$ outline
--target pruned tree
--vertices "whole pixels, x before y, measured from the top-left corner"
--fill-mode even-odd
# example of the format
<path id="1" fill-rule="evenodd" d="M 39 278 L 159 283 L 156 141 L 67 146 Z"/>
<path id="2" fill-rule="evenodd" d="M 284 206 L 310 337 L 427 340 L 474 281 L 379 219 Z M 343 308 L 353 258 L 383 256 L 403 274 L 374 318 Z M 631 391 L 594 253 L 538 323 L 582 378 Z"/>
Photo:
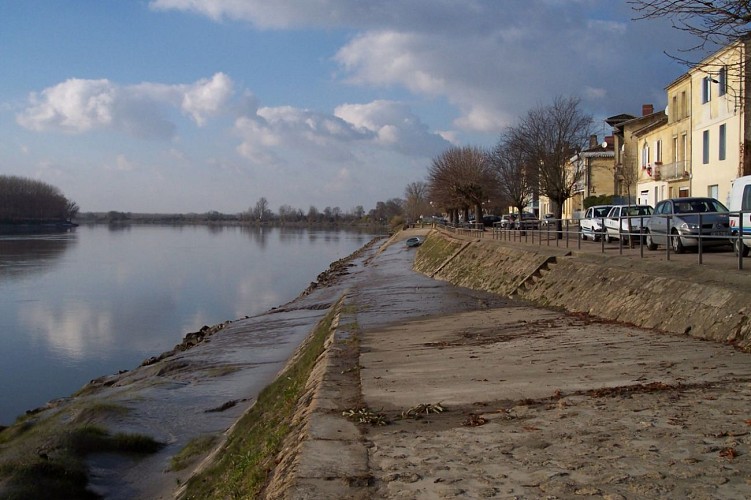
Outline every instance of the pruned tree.
<path id="1" fill-rule="evenodd" d="M 572 197 L 576 185 L 582 178 L 584 170 L 571 165 L 570 161 L 587 143 L 592 132 L 593 118 L 581 110 L 579 99 L 574 97 L 558 97 L 554 99 L 551 105 L 539 106 L 529 111 L 519 124 L 509 129 L 507 135 L 523 157 L 525 165 L 537 171 L 540 193 L 548 197 L 554 204 L 555 217 L 558 221 L 558 236 L 562 238 L 561 223 L 563 206 L 566 200 Z"/>
<path id="2" fill-rule="evenodd" d="M 534 189 L 533 179 L 537 179 L 533 168 L 529 167 L 522 148 L 514 143 L 513 139 L 503 135 L 490 154 L 490 162 L 497 178 L 498 193 L 501 199 L 508 205 L 513 206 L 520 214 L 533 199 Z"/>
<path id="3" fill-rule="evenodd" d="M 476 147 L 467 146 L 465 147 L 452 147 L 434 159 L 428 170 L 428 177 L 430 185 L 430 197 L 441 206 L 450 214 L 452 222 L 456 222 L 456 215 L 459 210 L 463 211 L 467 220 L 469 208 L 474 210 L 476 220 L 481 221 L 483 214 L 483 204 L 497 193 L 497 181 L 487 154 L 484 150 Z"/>
<path id="4" fill-rule="evenodd" d="M 748 35 L 751 30 L 751 3 L 747 0 L 627 0 L 637 15 L 637 19 L 645 19 L 666 18 L 670 20 L 674 28 L 687 32 L 699 39 L 699 43 L 695 48 L 704 48 L 709 44 L 724 45 L 733 40 Z"/>

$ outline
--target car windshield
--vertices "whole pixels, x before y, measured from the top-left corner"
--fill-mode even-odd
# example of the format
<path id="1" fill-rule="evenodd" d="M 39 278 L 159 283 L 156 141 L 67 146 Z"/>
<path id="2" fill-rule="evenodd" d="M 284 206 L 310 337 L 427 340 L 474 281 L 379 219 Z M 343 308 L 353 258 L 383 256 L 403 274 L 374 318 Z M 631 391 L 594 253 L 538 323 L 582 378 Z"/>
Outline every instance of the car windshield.
<path id="1" fill-rule="evenodd" d="M 728 212 L 728 209 L 723 204 L 716 200 L 712 199 L 702 199 L 696 200 L 689 200 L 677 202 L 674 203 L 675 210 L 674 213 L 689 213 Z"/>
<path id="2" fill-rule="evenodd" d="M 596 217 L 605 217 L 608 213 L 610 209 L 610 207 L 602 207 L 600 208 L 596 208 L 593 210 L 595 218 Z"/>
<path id="3" fill-rule="evenodd" d="M 632 206 L 628 207 L 627 214 L 629 216 L 646 216 L 652 214 L 652 207 L 644 205 L 638 206 Z"/>

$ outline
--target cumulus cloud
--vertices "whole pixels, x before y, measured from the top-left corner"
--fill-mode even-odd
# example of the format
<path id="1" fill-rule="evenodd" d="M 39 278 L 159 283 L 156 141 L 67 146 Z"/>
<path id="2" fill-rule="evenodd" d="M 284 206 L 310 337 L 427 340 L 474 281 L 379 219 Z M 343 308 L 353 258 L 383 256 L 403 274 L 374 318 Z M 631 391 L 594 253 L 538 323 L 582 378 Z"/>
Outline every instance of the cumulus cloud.
<path id="1" fill-rule="evenodd" d="M 355 30 L 354 35 L 333 56 L 341 68 L 343 80 L 353 85 L 380 88 L 405 88 L 417 95 L 444 99 L 459 110 L 454 126 L 466 132 L 496 133 L 533 107 L 558 95 L 579 96 L 590 109 L 613 113 L 628 111 L 627 105 L 642 98 L 632 95 L 643 87 L 642 94 L 653 95 L 682 71 L 665 58 L 662 52 L 676 46 L 685 46 L 682 36 L 667 26 L 627 21 L 634 16 L 627 5 L 604 0 L 470 0 L 459 3 L 448 0 L 353 2 L 346 0 L 320 0 L 315 2 L 246 0 L 152 0 L 152 9 L 189 11 L 215 19 L 247 22 L 262 28 L 288 29 L 325 27 Z M 624 72 L 622 47 L 628 46 L 630 53 L 654 53 L 662 64 L 645 64 Z"/>
<path id="2" fill-rule="evenodd" d="M 29 129 L 38 131 L 55 128 L 71 132 L 83 132 L 94 128 L 109 126 L 112 122 L 112 110 L 116 97 L 116 90 L 108 80 L 92 80 L 70 79 L 62 83 L 44 90 L 41 95 L 33 94 L 29 97 L 30 105 L 18 118 L 18 123 Z"/>
<path id="3" fill-rule="evenodd" d="M 96 80 L 70 79 L 42 91 L 30 94 L 28 105 L 17 117 L 17 122 L 25 128 L 36 131 L 56 130 L 71 133 L 82 133 L 94 130 L 107 129 L 123 132 L 137 137 L 152 138 L 170 138 L 174 133 L 176 125 L 169 117 L 169 109 L 176 109 L 193 120 L 196 125 L 203 126 L 207 119 L 225 112 L 233 96 L 233 84 L 230 78 L 221 72 L 212 77 L 189 84 L 170 85 L 150 82 L 126 86 L 122 86 L 105 79 Z"/>
<path id="4" fill-rule="evenodd" d="M 305 2 L 297 0 L 276 0 L 272 2 L 264 0 L 153 0 L 149 3 L 152 9 L 162 11 L 173 10 L 190 12 L 205 16 L 217 21 L 232 20 L 248 22 L 262 28 L 277 28 L 318 27 L 326 28 L 345 27 L 365 28 L 376 26 L 400 25 L 407 26 L 421 25 L 426 30 L 462 29 L 457 24 L 457 3 L 452 0 L 412 0 L 408 3 L 401 0 L 381 0 L 377 2 L 353 2 L 349 0 L 320 0 Z M 486 1 L 480 0 L 466 0 L 460 4 L 460 11 L 475 12 L 484 10 Z M 465 19 L 470 16 L 460 16 Z"/>
<path id="5" fill-rule="evenodd" d="M 429 157 L 449 145 L 440 135 L 430 132 L 427 126 L 411 110 L 406 104 L 390 101 L 380 100 L 365 104 L 345 104 L 336 108 L 334 114 L 351 125 L 357 130 L 364 131 L 371 135 L 373 142 L 383 147 L 389 148 L 406 155 Z"/>
<path id="6" fill-rule="evenodd" d="M 351 160 L 357 149 L 374 148 L 388 150 L 414 157 L 430 157 L 449 145 L 440 135 L 430 132 L 428 127 L 405 104 L 391 101 L 375 101 L 367 104 L 345 104 L 337 107 L 333 114 L 329 114 L 286 106 L 260 108 L 254 116 L 244 116 L 235 121 L 235 131 L 243 139 L 237 150 L 240 154 L 254 163 L 279 166 L 293 156 L 302 161 L 343 162 Z"/>

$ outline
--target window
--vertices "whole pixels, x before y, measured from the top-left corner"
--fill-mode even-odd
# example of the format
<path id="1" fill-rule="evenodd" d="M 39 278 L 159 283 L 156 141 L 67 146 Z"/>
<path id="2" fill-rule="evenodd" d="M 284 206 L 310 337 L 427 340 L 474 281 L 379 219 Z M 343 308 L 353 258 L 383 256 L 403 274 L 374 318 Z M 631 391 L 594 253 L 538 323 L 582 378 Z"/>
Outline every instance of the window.
<path id="1" fill-rule="evenodd" d="M 744 189 L 742 197 L 742 201 L 741 210 L 746 211 L 751 209 L 751 185 L 746 185 Z"/>
<path id="2" fill-rule="evenodd" d="M 702 79 L 702 103 L 708 103 L 711 99 L 711 79 L 708 75 Z"/>
<path id="3" fill-rule="evenodd" d="M 719 71 L 718 80 L 718 96 L 724 96 L 727 92 L 727 66 L 723 66 Z"/>
<path id="4" fill-rule="evenodd" d="M 645 140 L 642 151 L 642 166 L 645 167 L 648 165 L 650 160 L 649 149 L 648 143 Z"/>
<path id="5" fill-rule="evenodd" d="M 677 163 L 679 160 L 679 146 L 678 137 L 674 137 L 673 140 L 673 163 Z"/>
<path id="6" fill-rule="evenodd" d="M 683 198 L 684 197 L 689 197 L 689 188 L 685 187 L 681 187 L 680 189 L 679 187 L 679 197 Z"/>
<path id="7" fill-rule="evenodd" d="M 672 98 L 672 105 L 670 110 L 670 114 L 672 118 L 672 121 L 678 121 L 682 117 L 677 105 L 677 95 L 673 95 Z"/>
<path id="8" fill-rule="evenodd" d="M 703 150 L 702 163 L 704 164 L 708 164 L 709 162 L 709 132 L 710 131 L 706 130 L 703 133 Z"/>
<path id="9" fill-rule="evenodd" d="M 686 93 L 687 92 L 683 91 L 681 93 L 681 116 L 684 118 L 688 117 L 689 115 L 687 104 L 687 100 Z"/>
<path id="10" fill-rule="evenodd" d="M 655 150 L 656 152 L 655 157 L 655 161 L 658 162 L 662 162 L 662 140 L 660 139 L 655 142 Z"/>
<path id="11" fill-rule="evenodd" d="M 719 136 L 718 140 L 719 144 L 719 160 L 726 160 L 726 125 L 722 124 L 719 128 Z"/>
<path id="12" fill-rule="evenodd" d="M 687 138 L 687 135 L 688 134 L 684 133 L 681 138 L 682 139 L 681 150 L 681 158 L 683 161 L 687 161 L 688 159 Z M 686 171 L 688 168 L 688 164 L 687 164 L 683 166 Z"/>
<path id="13" fill-rule="evenodd" d="M 708 187 L 708 195 L 709 197 L 717 199 L 718 197 L 718 185 L 711 185 L 709 186 Z"/>

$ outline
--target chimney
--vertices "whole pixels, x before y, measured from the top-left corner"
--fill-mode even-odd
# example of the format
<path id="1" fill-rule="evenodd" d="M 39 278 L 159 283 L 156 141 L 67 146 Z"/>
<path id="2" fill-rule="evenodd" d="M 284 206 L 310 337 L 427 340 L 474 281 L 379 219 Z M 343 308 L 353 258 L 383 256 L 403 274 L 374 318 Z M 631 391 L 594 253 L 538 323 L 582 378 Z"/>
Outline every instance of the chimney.
<path id="1" fill-rule="evenodd" d="M 589 140 L 589 148 L 592 149 L 596 148 L 598 146 L 598 142 L 597 135 L 595 134 L 591 134 Z"/>
<path id="2" fill-rule="evenodd" d="M 643 104 L 642 107 L 642 116 L 646 116 L 650 115 L 654 113 L 654 106 L 651 104 Z"/>

